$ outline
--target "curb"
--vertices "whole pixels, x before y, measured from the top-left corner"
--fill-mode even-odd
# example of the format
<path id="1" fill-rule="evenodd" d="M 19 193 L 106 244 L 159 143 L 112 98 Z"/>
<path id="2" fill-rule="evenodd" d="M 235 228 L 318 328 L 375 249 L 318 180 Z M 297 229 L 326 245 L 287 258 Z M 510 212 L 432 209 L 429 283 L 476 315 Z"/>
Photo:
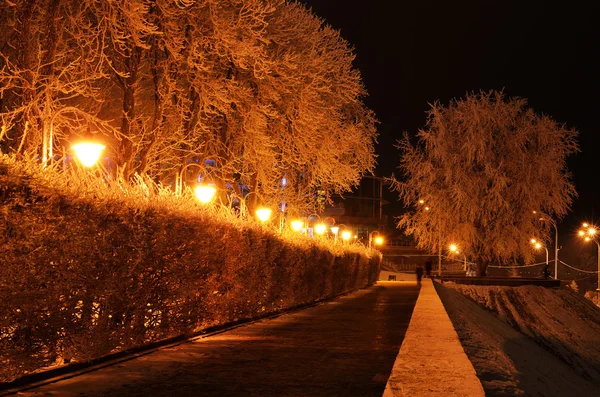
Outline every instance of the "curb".
<path id="1" fill-rule="evenodd" d="M 382 397 L 427 396 L 434 395 L 455 396 L 484 397 L 485 393 L 472 364 L 464 351 L 457 334 L 445 309 L 435 289 L 431 279 L 425 278 L 422 285 L 407 331 Z"/>

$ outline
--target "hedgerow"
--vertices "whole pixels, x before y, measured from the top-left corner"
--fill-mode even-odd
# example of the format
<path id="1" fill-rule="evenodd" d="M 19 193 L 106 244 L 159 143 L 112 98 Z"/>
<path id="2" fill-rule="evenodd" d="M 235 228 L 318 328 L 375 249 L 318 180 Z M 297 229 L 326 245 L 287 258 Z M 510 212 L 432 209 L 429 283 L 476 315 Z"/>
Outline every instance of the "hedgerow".
<path id="1" fill-rule="evenodd" d="M 70 176 L 5 157 L 0 159 L 0 329 L 0 382 L 7 382 L 32 371 L 69 362 L 82 362 L 173 337 L 190 334 L 211 327 L 252 318 L 330 297 L 374 283 L 381 263 L 379 254 L 357 246 L 315 241 L 289 232 L 279 233 L 274 229 L 235 217 L 229 210 L 202 208 L 188 194 L 178 198 L 164 189 L 141 182 L 129 185 L 107 181 L 89 172 Z"/>

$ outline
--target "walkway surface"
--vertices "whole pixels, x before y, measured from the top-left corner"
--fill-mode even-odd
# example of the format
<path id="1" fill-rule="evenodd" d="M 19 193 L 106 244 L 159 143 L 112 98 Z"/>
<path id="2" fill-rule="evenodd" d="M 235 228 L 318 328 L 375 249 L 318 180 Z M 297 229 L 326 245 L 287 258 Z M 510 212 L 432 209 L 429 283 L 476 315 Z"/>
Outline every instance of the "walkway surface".
<path id="1" fill-rule="evenodd" d="M 375 285 L 329 302 L 271 319 L 263 320 L 222 333 L 172 347 L 160 349 L 147 355 L 68 379 L 21 392 L 19 396 L 221 396 L 382 396 L 407 329 L 419 291 L 414 283 L 380 282 Z"/>

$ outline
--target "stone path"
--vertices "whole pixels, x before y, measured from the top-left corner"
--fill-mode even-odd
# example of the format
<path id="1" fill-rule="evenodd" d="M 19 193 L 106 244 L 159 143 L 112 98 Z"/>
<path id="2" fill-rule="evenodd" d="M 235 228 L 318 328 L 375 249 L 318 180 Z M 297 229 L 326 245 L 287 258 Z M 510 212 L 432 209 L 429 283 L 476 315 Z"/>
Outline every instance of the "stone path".
<path id="1" fill-rule="evenodd" d="M 414 283 L 380 282 L 378 284 L 326 303 L 272 319 L 264 320 L 226 332 L 169 348 L 164 348 L 147 355 L 71 378 L 18 393 L 22 396 L 245 396 L 381 396 L 384 390 L 408 326 L 419 291 Z"/>

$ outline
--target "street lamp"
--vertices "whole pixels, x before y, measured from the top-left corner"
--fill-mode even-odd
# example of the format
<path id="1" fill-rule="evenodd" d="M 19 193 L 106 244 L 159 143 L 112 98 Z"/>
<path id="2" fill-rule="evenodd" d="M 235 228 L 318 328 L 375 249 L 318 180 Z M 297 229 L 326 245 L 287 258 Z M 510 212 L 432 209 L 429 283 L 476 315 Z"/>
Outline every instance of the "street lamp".
<path id="1" fill-rule="evenodd" d="M 326 225 L 324 223 L 320 223 L 316 225 L 315 225 L 314 229 L 315 233 L 319 235 L 323 235 L 325 233 L 326 229 Z"/>
<path id="2" fill-rule="evenodd" d="M 106 146 L 98 143 L 90 142 L 81 142 L 72 146 L 78 160 L 86 167 L 91 167 L 95 165 Z"/>
<path id="3" fill-rule="evenodd" d="M 467 268 L 467 264 L 466 255 L 458 250 L 458 246 L 455 244 L 451 244 L 449 247 L 449 249 L 452 253 L 457 254 L 461 253 L 463 257 L 464 261 L 463 268 L 466 272 Z"/>
<path id="4" fill-rule="evenodd" d="M 598 282 L 596 290 L 600 297 L 600 243 L 598 240 L 596 227 L 593 226 L 586 223 L 583 224 L 583 230 L 579 230 L 578 235 L 583 238 L 587 242 L 593 240 L 597 244 L 598 250 L 597 260 L 598 262 Z M 599 302 L 600 305 L 600 299 Z"/>
<path id="5" fill-rule="evenodd" d="M 303 221 L 299 219 L 295 220 L 292 220 L 290 224 L 293 230 L 299 232 L 303 229 L 304 223 L 304 221 Z"/>
<path id="6" fill-rule="evenodd" d="M 340 226 L 340 225 L 336 226 L 332 226 L 330 229 L 333 234 L 334 234 L 334 244 L 338 243 L 337 242 L 337 237 L 339 232 Z"/>
<path id="7" fill-rule="evenodd" d="M 258 209 L 257 209 L 255 213 L 259 220 L 264 223 L 268 221 L 269 220 L 271 216 L 272 210 L 268 208 L 263 207 Z"/>
<path id="8" fill-rule="evenodd" d="M 381 235 L 380 237 L 380 232 L 377 230 L 375 230 L 369 233 L 368 248 L 371 248 L 374 241 L 375 245 L 382 245 L 384 241 L 383 237 Z M 374 239 L 373 235 L 376 233 L 377 233 L 377 235 Z"/>
<path id="9" fill-rule="evenodd" d="M 194 190 L 195 195 L 199 201 L 203 204 L 206 204 L 213 200 L 216 190 L 213 186 L 203 185 L 199 185 L 201 186 L 197 186 Z"/>
<path id="10" fill-rule="evenodd" d="M 346 230 L 344 230 L 343 232 L 342 230 L 341 236 L 344 241 L 347 241 L 351 239 L 352 237 L 352 233 L 350 231 Z M 358 236 L 354 236 L 355 238 Z"/>
<path id="11" fill-rule="evenodd" d="M 544 276 L 547 278 L 549 263 L 549 254 L 548 250 L 546 246 L 542 244 L 534 238 L 533 237 L 530 241 L 534 248 L 538 250 L 542 248 L 544 248 L 546 255 L 546 259 L 544 271 Z"/>
<path id="12" fill-rule="evenodd" d="M 540 214 L 545 215 L 545 217 L 541 217 L 540 216 L 539 221 L 549 221 L 554 228 L 555 232 L 554 254 L 555 272 L 555 279 L 558 280 L 558 250 L 559 252 L 558 243 L 558 231 L 556 223 L 551 218 L 546 215 L 542 213 Z M 539 213 L 536 211 L 531 211 L 534 212 L 532 213 L 537 215 Z"/>

